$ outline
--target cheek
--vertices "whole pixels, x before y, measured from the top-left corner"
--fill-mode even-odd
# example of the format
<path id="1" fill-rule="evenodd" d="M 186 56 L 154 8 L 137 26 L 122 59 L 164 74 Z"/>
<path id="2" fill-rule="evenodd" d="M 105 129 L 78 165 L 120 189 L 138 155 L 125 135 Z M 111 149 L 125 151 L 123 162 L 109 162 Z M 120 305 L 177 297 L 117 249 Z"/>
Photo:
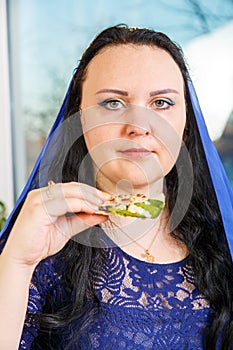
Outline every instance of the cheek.
<path id="1" fill-rule="evenodd" d="M 174 128 L 176 131 L 178 136 L 182 139 L 183 137 L 183 135 L 186 123 L 186 114 L 183 114 L 181 118 L 175 122 Z"/>
<path id="2" fill-rule="evenodd" d="M 165 176 L 168 174 L 175 164 L 179 154 L 180 148 L 177 148 L 175 151 L 173 148 L 173 152 L 170 152 L 168 149 L 164 147 L 164 149 L 160 157 L 159 156 L 160 161 L 160 165 L 163 173 L 163 176 Z"/>
<path id="3" fill-rule="evenodd" d="M 158 155 L 164 177 L 172 169 L 177 160 L 182 145 L 183 139 L 183 135 L 186 122 L 186 115 L 182 109 L 181 111 L 177 111 L 176 117 L 166 119 L 160 119 L 160 126 L 156 128 L 155 134 L 155 138 L 159 141 L 160 147 L 158 150 Z"/>
<path id="4" fill-rule="evenodd" d="M 180 149 L 183 137 L 183 134 L 186 122 L 186 117 L 184 113 L 182 111 L 182 114 L 170 115 L 163 118 L 159 118 L 153 129 L 153 135 L 159 142 L 162 146 L 163 151 L 164 149 L 171 154 L 176 154 L 178 149 Z"/>
<path id="5" fill-rule="evenodd" d="M 186 111 L 185 102 L 181 103 L 180 102 L 179 106 L 169 120 L 170 125 L 174 128 L 174 132 L 176 132 L 178 137 L 182 138 L 182 137 L 186 122 Z"/>
<path id="6" fill-rule="evenodd" d="M 97 154 L 101 152 L 105 152 L 108 148 L 108 144 L 110 146 L 112 140 L 117 140 L 117 136 L 115 132 L 114 134 L 114 128 L 112 128 L 108 126 L 102 126 L 100 127 L 95 127 L 94 129 L 87 131 L 86 132 L 84 128 L 84 138 L 89 152 L 92 153 Z"/>

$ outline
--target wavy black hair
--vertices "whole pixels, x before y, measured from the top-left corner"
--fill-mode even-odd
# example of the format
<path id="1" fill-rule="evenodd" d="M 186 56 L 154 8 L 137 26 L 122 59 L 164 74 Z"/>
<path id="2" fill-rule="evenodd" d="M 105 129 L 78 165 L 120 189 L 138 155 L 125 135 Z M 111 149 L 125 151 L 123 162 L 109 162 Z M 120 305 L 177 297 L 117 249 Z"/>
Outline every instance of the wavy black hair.
<path id="1" fill-rule="evenodd" d="M 82 84 L 85 79 L 89 62 L 102 50 L 110 46 L 133 44 L 134 45 L 147 45 L 165 50 L 174 60 L 182 73 L 185 89 L 187 112 L 187 120 L 184 138 L 190 157 L 193 168 L 193 189 L 191 201 L 182 220 L 171 234 L 178 240 L 184 242 L 188 249 L 195 276 L 195 284 L 200 293 L 207 299 L 214 311 L 214 317 L 205 346 L 205 350 L 212 350 L 216 348 L 217 341 L 221 337 L 221 350 L 230 350 L 233 340 L 233 266 L 222 223 L 221 216 L 198 129 L 187 86 L 187 68 L 181 48 L 164 34 L 153 30 L 141 28 L 129 28 L 125 25 L 118 25 L 102 31 L 93 41 L 84 53 L 74 74 L 66 109 L 65 116 L 66 120 L 79 111 L 82 97 Z M 65 288 L 72 290 L 72 298 L 56 312 L 48 307 L 49 313 L 43 315 L 40 321 L 42 329 L 57 329 L 70 322 L 82 314 L 85 308 L 87 299 L 87 292 L 96 298 L 91 282 L 90 274 L 93 266 L 100 263 L 102 252 L 101 248 L 95 248 L 79 244 L 72 240 L 58 253 L 59 259 L 63 260 L 65 284 Z M 64 163 L 62 177 L 63 182 L 80 181 L 78 175 L 81 162 L 88 153 L 83 136 L 80 137 L 71 147 Z M 171 215 L 174 210 L 179 188 L 183 191 L 187 190 L 187 179 L 182 182 L 182 166 L 178 184 L 176 164 L 165 178 L 167 191 L 167 207 Z M 92 177 L 86 172 L 82 181 L 92 185 Z M 60 165 L 59 156 L 53 165 L 53 169 Z M 182 156 L 182 148 L 177 163 Z M 78 253 L 81 259 L 76 259 Z M 91 229 L 85 234 L 91 233 Z"/>

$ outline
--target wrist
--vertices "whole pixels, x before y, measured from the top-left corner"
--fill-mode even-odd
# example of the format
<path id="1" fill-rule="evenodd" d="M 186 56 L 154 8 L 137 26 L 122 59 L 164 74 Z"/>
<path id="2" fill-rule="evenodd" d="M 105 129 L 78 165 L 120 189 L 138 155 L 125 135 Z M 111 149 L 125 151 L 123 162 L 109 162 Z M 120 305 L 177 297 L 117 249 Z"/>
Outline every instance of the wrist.
<path id="1" fill-rule="evenodd" d="M 4 269 L 11 270 L 17 273 L 18 272 L 22 276 L 28 277 L 28 279 L 32 279 L 31 278 L 35 269 L 37 265 L 35 264 L 28 264 L 20 262 L 5 251 L 3 250 L 2 254 L 0 256 L 0 269 Z"/>

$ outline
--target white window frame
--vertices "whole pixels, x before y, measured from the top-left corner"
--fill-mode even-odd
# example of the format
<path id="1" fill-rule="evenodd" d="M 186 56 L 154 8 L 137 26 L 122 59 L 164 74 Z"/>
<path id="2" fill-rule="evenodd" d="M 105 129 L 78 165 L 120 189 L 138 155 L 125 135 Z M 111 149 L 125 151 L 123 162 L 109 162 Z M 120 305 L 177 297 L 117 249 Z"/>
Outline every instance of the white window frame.
<path id="1" fill-rule="evenodd" d="M 0 201 L 2 201 L 6 204 L 7 208 L 7 212 L 9 213 L 13 207 L 14 203 L 14 181 L 13 177 L 12 134 L 11 110 L 10 97 L 10 82 L 9 71 L 8 36 L 7 13 L 7 0 L 0 0 Z"/>

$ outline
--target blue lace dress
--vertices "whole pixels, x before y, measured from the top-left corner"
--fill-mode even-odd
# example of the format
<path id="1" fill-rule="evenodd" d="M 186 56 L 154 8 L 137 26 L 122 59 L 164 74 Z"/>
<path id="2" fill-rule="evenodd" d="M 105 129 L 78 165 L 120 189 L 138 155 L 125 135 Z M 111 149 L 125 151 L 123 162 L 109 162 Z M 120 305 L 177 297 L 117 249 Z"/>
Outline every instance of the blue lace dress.
<path id="1" fill-rule="evenodd" d="M 213 312 L 208 303 L 195 287 L 192 269 L 188 257 L 179 262 L 166 264 L 147 263 L 130 256 L 118 247 L 105 248 L 105 256 L 101 273 L 93 270 L 93 282 L 100 304 L 99 308 L 93 299 L 89 298 L 87 309 L 81 320 L 76 322 L 68 332 L 56 334 L 55 349 L 79 349 L 83 350 L 98 349 L 119 350 L 117 349 L 138 350 L 150 349 L 163 350 L 174 349 L 181 350 L 199 350 L 204 349 L 205 336 L 213 316 Z M 39 349 L 38 324 L 32 320 L 31 315 L 41 313 L 46 302 L 46 298 L 49 293 L 56 297 L 63 294 L 59 288 L 62 278 L 57 268 L 53 258 L 48 258 L 39 264 L 35 271 L 30 287 L 29 295 L 28 310 L 19 349 Z"/>

